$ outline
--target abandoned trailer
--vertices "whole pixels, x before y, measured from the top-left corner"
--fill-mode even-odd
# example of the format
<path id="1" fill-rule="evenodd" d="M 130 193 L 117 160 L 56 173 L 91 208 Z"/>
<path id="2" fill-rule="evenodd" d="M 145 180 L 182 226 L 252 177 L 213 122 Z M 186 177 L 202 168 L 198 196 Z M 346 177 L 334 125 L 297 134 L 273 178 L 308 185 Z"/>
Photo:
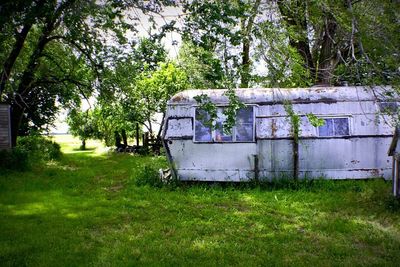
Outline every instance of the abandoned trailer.
<path id="1" fill-rule="evenodd" d="M 183 180 L 220 181 L 240 181 L 287 176 L 310 177 L 310 178 L 323 177 L 334 179 L 358 179 L 380 177 L 390 180 L 392 163 L 387 153 L 393 134 L 393 128 L 388 124 L 389 117 L 381 115 L 383 111 L 397 108 L 397 103 L 384 97 L 385 93 L 391 87 L 314 87 L 294 89 L 236 89 L 235 93 L 246 107 L 237 112 L 236 124 L 229 135 L 220 128 L 226 118 L 223 112 L 229 102 L 224 94 L 227 90 L 189 90 L 176 94 L 168 103 L 163 135 L 164 144 L 173 173 Z M 199 106 L 194 97 L 203 94 L 207 95 L 217 107 L 217 117 L 213 127 L 206 126 L 207 115 Z M 293 142 L 292 125 L 285 108 L 288 102 L 295 114 L 300 116 L 299 142 Z M 323 126 L 313 127 L 308 119 L 307 114 L 313 114 L 324 121 Z"/>

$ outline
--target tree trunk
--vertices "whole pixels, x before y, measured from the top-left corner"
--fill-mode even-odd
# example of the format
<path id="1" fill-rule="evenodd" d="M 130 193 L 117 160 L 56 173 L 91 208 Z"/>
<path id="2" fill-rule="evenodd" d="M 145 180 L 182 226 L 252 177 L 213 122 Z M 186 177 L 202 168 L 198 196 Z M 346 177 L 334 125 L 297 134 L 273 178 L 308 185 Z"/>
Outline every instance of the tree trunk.
<path id="1" fill-rule="evenodd" d="M 252 28 L 253 30 L 254 21 L 258 13 L 259 5 L 260 7 L 261 0 L 256 0 L 252 8 L 252 12 L 246 23 L 246 21 L 244 18 L 241 22 L 241 25 L 243 37 L 242 51 L 241 82 L 241 87 L 243 88 L 247 88 L 249 87 L 250 75 L 250 54 L 251 36 Z"/>
<path id="2" fill-rule="evenodd" d="M 293 141 L 292 145 L 293 153 L 293 176 L 294 180 L 298 180 L 299 176 L 299 146 L 298 139 L 294 138 Z"/>
<path id="3" fill-rule="evenodd" d="M 139 123 L 136 123 L 136 138 L 135 136 L 136 142 L 136 146 L 139 147 L 139 138 L 140 140 L 139 135 Z"/>
<path id="4" fill-rule="evenodd" d="M 121 148 L 122 144 L 121 146 L 121 137 L 118 131 L 116 131 L 114 132 L 115 140 L 115 145 L 117 149 Z"/>
<path id="5" fill-rule="evenodd" d="M 317 67 L 316 72 L 317 70 L 316 84 L 325 85 L 330 85 L 332 82 L 333 72 L 336 66 L 338 61 L 337 62 L 334 40 L 337 28 L 337 23 L 335 19 L 329 14 L 327 14 L 321 41 L 320 42 L 320 49 L 318 53 L 317 64 L 316 62 Z"/>
<path id="6" fill-rule="evenodd" d="M 121 135 L 123 142 L 124 147 L 126 148 L 128 145 L 127 137 L 125 129 L 122 129 L 121 131 Z"/>
<path id="7" fill-rule="evenodd" d="M 16 41 L 13 48 L 8 57 L 5 61 L 4 64 L 3 69 L 0 75 L 0 103 L 2 100 L 3 92 L 4 92 L 6 84 L 9 79 L 10 74 L 16 60 L 22 48 L 26 38 L 32 26 L 32 23 L 31 23 L 24 25 L 24 26 L 20 33 L 16 34 Z"/>
<path id="8" fill-rule="evenodd" d="M 86 150 L 86 140 L 84 139 L 82 139 L 81 149 L 80 147 L 81 150 Z"/>
<path id="9" fill-rule="evenodd" d="M 23 113 L 27 105 L 24 100 L 30 91 L 35 80 L 35 73 L 37 68 L 39 64 L 39 60 L 42 56 L 45 48 L 47 44 L 50 40 L 48 38 L 55 28 L 57 26 L 55 18 L 48 20 L 39 39 L 38 43 L 32 55 L 31 56 L 28 64 L 22 75 L 17 91 L 12 96 L 12 106 L 13 110 L 12 120 L 13 124 L 12 129 L 12 144 L 16 146 L 16 142 L 21 121 L 22 121 Z"/>
<path id="10" fill-rule="evenodd" d="M 22 75 L 20 82 L 16 91 L 10 94 L 11 98 L 11 105 L 13 109 L 12 122 L 13 123 L 12 130 L 12 143 L 14 146 L 16 145 L 18 133 L 22 118 L 24 110 L 27 105 L 24 100 L 24 99 L 29 93 L 32 88 L 32 85 L 35 81 L 35 73 L 39 64 L 39 59 L 43 56 L 43 52 L 47 44 L 51 41 L 50 36 L 52 33 L 59 25 L 61 23 L 60 18 L 64 9 L 72 5 L 76 0 L 70 0 L 61 4 L 54 12 L 46 18 L 46 22 L 39 38 L 36 46 L 31 56 L 30 57 L 29 62 Z M 37 7 L 38 7 L 46 1 L 40 1 Z"/>
<path id="11" fill-rule="evenodd" d="M 149 127 L 148 128 L 150 136 L 154 135 L 153 134 L 153 131 L 151 119 L 150 116 L 152 115 L 148 115 L 148 121 Z"/>
<path id="12" fill-rule="evenodd" d="M 11 106 L 11 141 L 12 147 L 15 147 L 17 143 L 17 138 L 20 124 L 23 116 L 24 108 L 15 103 L 14 102 Z"/>
<path id="13" fill-rule="evenodd" d="M 243 42 L 242 59 L 241 82 L 241 88 L 247 88 L 249 87 L 250 73 L 250 54 L 249 56 L 250 50 L 250 42 L 247 37 Z"/>
<path id="14" fill-rule="evenodd" d="M 297 1 L 293 4 L 296 6 L 294 8 L 288 7 L 284 1 L 280 0 L 278 3 L 278 7 L 285 21 L 288 26 L 293 27 L 297 29 L 296 31 L 299 35 L 301 33 L 304 35 L 300 38 L 294 38 L 293 36 L 289 36 L 289 45 L 297 50 L 298 53 L 300 54 L 304 61 L 305 67 L 310 73 L 313 78 L 315 75 L 315 66 L 312 55 L 310 47 L 309 39 L 307 35 L 308 33 L 306 17 L 306 1 Z M 296 15 L 292 10 L 300 11 Z"/>
<path id="15" fill-rule="evenodd" d="M 42 17 L 42 10 L 44 5 L 46 1 L 44 0 L 39 0 L 36 4 L 26 16 L 23 23 L 23 29 L 19 32 L 15 28 L 15 42 L 13 48 L 4 63 L 2 71 L 0 75 L 0 101 L 1 103 L 6 84 L 9 79 L 11 72 L 16 61 L 22 49 L 25 42 L 27 36 L 34 23 L 37 18 Z"/>

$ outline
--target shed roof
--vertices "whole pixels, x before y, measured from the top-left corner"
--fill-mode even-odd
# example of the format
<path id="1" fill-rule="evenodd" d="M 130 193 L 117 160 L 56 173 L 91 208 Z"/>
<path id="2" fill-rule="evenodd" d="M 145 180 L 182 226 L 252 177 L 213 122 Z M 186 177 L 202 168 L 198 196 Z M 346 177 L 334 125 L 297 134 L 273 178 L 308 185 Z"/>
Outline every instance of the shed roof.
<path id="1" fill-rule="evenodd" d="M 321 87 L 304 88 L 259 88 L 235 89 L 236 94 L 242 102 L 247 103 L 261 104 L 264 103 L 277 103 L 288 100 L 294 103 L 307 103 L 324 102 L 328 103 L 354 101 L 366 101 L 383 100 L 387 99 L 387 92 L 391 92 L 391 87 L 387 86 L 377 86 L 373 87 L 359 86 L 333 87 Z M 229 103 L 228 99 L 224 94 L 228 89 L 207 89 L 205 90 L 188 90 L 175 94 L 168 103 L 169 105 L 192 104 L 196 104 L 194 97 L 203 94 L 207 94 L 214 103 Z"/>

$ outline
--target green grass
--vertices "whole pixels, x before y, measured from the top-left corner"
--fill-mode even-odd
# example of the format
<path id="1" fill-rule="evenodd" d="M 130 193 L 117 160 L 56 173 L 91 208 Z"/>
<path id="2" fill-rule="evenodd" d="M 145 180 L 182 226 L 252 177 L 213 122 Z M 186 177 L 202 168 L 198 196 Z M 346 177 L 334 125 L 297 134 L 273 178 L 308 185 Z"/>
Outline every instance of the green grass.
<path id="1" fill-rule="evenodd" d="M 44 166 L 38 166 L 29 172 L 10 172 L 0 177 L 0 266 L 134 266 L 138 265 L 197 266 L 238 265 L 244 266 L 267 265 L 317 266 L 344 265 L 350 266 L 369 265 L 399 266 L 400 260 L 400 212 L 397 203 L 390 198 L 390 184 L 381 180 L 365 181 L 318 181 L 293 190 L 283 184 L 273 189 L 265 186 L 185 184 L 175 188 L 155 188 L 148 186 L 137 186 L 135 182 L 144 166 L 166 167 L 166 159 L 107 153 L 101 148 L 78 152 L 79 140 L 57 137 L 61 143 L 65 154 L 59 162 L 51 162 Z M 99 144 L 89 143 L 88 148 Z"/>

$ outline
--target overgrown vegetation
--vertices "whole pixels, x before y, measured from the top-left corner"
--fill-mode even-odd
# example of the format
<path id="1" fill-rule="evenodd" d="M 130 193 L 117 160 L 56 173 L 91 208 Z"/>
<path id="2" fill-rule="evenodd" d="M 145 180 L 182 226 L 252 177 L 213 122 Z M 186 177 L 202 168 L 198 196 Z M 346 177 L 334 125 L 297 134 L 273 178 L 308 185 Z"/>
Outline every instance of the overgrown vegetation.
<path id="1" fill-rule="evenodd" d="M 11 150 L 0 150 L 0 159 L 1 157 L 0 166 L 0 173 L 6 170 L 18 170 L 23 171 L 28 169 L 29 167 L 28 152 L 25 150 L 17 147 Z"/>
<path id="2" fill-rule="evenodd" d="M 226 118 L 221 126 L 223 132 L 227 134 L 231 134 L 232 130 L 236 123 L 236 118 L 238 110 L 245 107 L 245 104 L 241 102 L 239 98 L 236 94 L 233 88 L 228 88 L 224 93 L 228 100 L 228 106 L 224 107 L 223 114 Z M 211 101 L 211 99 L 208 95 L 204 94 L 195 95 L 194 98 L 199 106 L 197 107 L 201 110 L 199 120 L 203 121 L 205 125 L 213 129 L 217 127 L 216 123 L 215 123 L 218 117 L 217 110 L 217 105 Z"/>
<path id="3" fill-rule="evenodd" d="M 39 265 L 46 266 L 71 266 L 102 265 L 121 266 L 144 265 L 196 265 L 201 266 L 234 265 L 258 266 L 267 264 L 295 266 L 364 265 L 397 266 L 400 259 L 400 216 L 399 205 L 390 195 L 391 184 L 382 180 L 355 181 L 302 180 L 283 179 L 259 184 L 213 184 L 185 183 L 174 187 L 143 184 L 137 185 L 141 177 L 156 175 L 157 169 L 167 167 L 165 158 L 103 153 L 101 149 L 95 149 L 93 141 L 88 142 L 86 151 L 79 151 L 80 141 L 71 139 L 57 140 L 61 142 L 64 154 L 60 161 L 52 161 L 22 173 L 11 172 L 0 176 L 0 265 L 9 266 Z"/>
<path id="4" fill-rule="evenodd" d="M 62 154 L 60 145 L 46 137 L 38 135 L 33 135 L 29 136 L 25 136 L 19 138 L 17 146 L 10 150 L 9 151 L 5 150 L 0 151 L 0 156 L 1 160 L 0 165 L 0 171 L 9 170 L 24 171 L 29 169 L 35 165 L 39 165 L 52 160 L 57 160 L 61 158 Z"/>
<path id="5" fill-rule="evenodd" d="M 30 136 L 24 136 L 19 139 L 17 147 L 18 147 L 28 152 L 31 159 L 36 161 L 40 163 L 44 161 L 55 160 L 60 159 L 62 154 L 60 145 L 47 137 L 38 135 L 34 135 Z"/>

